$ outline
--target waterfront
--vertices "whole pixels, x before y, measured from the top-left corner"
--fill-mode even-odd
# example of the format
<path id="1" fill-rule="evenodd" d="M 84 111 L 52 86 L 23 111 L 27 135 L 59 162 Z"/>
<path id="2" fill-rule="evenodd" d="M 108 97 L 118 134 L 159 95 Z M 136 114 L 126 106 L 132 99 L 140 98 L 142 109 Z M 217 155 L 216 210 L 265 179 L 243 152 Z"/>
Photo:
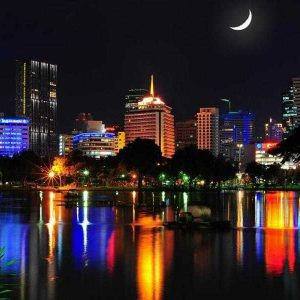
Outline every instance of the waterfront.
<path id="1" fill-rule="evenodd" d="M 5 271 L 9 274 L 13 273 L 14 290 L 11 294 L 12 299 L 149 299 L 189 299 L 202 296 L 211 299 L 229 298 L 233 299 L 258 297 L 266 299 L 299 299 L 299 262 L 300 240 L 299 231 L 300 223 L 299 194 L 295 192 L 253 192 L 235 191 L 218 193 L 191 193 L 113 192 L 101 193 L 83 192 L 78 207 L 66 207 L 62 201 L 62 194 L 49 192 L 22 193 L 16 194 L 2 193 L 0 200 L 0 246 L 5 247 L 5 260 L 16 259 L 16 262 Z M 174 210 L 177 206 L 183 210 L 191 209 L 203 217 L 230 220 L 235 228 L 231 231 L 223 231 L 202 230 L 189 232 L 168 230 L 161 225 L 164 220 L 174 220 Z M 118 203 L 127 204 L 119 207 L 101 207 L 101 201 L 111 199 Z M 162 200 L 166 203 L 166 207 L 159 206 Z"/>

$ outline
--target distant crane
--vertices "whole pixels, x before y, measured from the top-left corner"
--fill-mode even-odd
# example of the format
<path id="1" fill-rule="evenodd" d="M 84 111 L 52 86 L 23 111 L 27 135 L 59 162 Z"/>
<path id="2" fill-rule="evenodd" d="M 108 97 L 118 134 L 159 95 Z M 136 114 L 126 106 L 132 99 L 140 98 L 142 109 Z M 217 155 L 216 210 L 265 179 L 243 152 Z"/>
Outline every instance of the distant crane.
<path id="1" fill-rule="evenodd" d="M 228 112 L 232 111 L 231 110 L 231 100 L 229 99 L 220 99 L 220 100 L 228 103 Z"/>

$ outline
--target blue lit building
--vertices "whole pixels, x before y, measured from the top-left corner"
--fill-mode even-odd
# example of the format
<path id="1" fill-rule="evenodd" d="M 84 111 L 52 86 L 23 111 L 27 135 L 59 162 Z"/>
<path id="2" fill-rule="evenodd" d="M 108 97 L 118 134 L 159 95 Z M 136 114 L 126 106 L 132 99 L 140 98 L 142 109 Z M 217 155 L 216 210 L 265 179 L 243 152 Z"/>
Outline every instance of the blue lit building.
<path id="1" fill-rule="evenodd" d="M 0 156 L 7 156 L 11 157 L 15 154 L 19 153 L 23 151 L 28 150 L 29 146 L 29 120 L 25 118 L 0 118 Z"/>
<path id="2" fill-rule="evenodd" d="M 237 111 L 235 112 L 231 111 L 226 113 L 221 116 L 220 141 L 220 151 L 222 155 L 226 158 L 236 160 L 240 160 L 243 155 L 246 145 L 254 144 L 255 129 L 254 125 L 255 119 L 255 115 L 250 112 Z"/>
<path id="3" fill-rule="evenodd" d="M 78 134 L 73 137 L 73 146 L 74 150 L 80 150 L 85 156 L 92 157 L 98 159 L 102 157 L 113 156 L 115 155 L 114 149 L 115 143 L 115 133 L 100 133 L 82 133 Z"/>

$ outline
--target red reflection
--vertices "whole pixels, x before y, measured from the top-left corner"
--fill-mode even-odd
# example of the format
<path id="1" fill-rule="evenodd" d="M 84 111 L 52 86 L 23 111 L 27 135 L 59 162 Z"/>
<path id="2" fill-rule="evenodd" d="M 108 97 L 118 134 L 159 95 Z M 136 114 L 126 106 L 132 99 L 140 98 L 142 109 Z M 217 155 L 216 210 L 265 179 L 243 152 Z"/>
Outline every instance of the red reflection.
<path id="1" fill-rule="evenodd" d="M 115 262 L 115 231 L 114 231 L 111 236 L 108 242 L 107 257 L 107 265 L 109 273 L 113 274 L 112 273 L 114 272 Z"/>

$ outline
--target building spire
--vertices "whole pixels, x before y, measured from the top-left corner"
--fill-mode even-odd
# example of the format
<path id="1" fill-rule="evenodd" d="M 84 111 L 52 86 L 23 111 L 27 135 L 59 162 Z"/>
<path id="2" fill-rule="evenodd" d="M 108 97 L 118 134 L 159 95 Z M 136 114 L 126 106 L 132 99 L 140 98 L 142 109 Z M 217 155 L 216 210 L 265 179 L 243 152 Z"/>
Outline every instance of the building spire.
<path id="1" fill-rule="evenodd" d="M 150 90 L 150 94 L 153 98 L 154 96 L 154 84 L 153 73 L 151 76 Z"/>

